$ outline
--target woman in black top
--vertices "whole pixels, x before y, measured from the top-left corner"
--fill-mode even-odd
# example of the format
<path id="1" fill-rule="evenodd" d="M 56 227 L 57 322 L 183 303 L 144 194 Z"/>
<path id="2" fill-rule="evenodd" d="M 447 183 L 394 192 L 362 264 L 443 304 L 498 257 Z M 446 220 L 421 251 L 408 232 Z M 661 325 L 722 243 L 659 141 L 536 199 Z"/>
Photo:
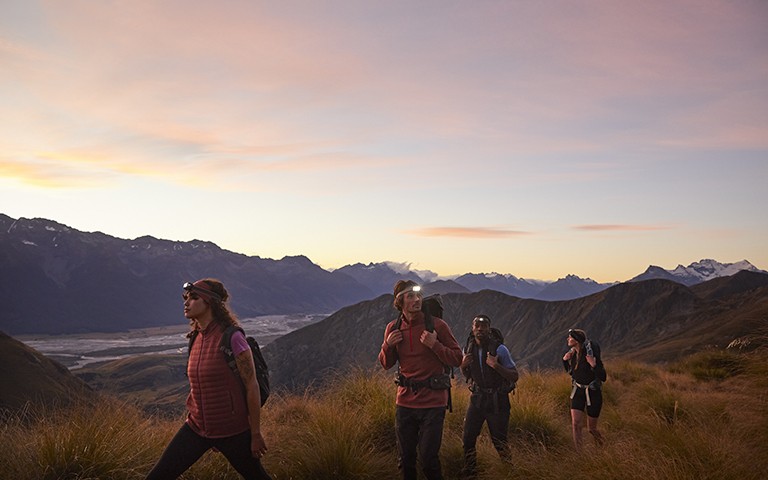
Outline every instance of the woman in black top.
<path id="1" fill-rule="evenodd" d="M 576 449 L 582 448 L 584 413 L 586 408 L 588 431 L 593 437 L 597 445 L 603 445 L 603 437 L 597 428 L 598 419 L 602 406 L 601 384 L 608 378 L 601 358 L 599 345 L 595 342 L 588 340 L 585 331 L 578 329 L 570 329 L 568 335 L 567 342 L 570 349 L 563 357 L 564 369 L 571 375 L 573 386 L 570 399 L 573 439 Z"/>

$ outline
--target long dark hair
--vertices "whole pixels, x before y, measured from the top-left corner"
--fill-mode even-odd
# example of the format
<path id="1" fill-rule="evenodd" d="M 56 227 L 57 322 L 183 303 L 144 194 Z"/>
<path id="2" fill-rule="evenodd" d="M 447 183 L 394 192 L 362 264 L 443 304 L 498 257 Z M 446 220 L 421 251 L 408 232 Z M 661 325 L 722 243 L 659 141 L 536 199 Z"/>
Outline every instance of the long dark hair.
<path id="1" fill-rule="evenodd" d="M 571 356 L 570 363 L 570 367 L 572 371 L 576 370 L 581 362 L 581 360 L 586 358 L 586 353 L 585 344 L 587 340 L 587 336 L 585 331 L 580 329 L 571 329 L 569 332 L 569 336 L 575 340 L 579 344 L 579 348 L 577 350 L 577 355 Z M 585 339 L 581 341 L 578 337 Z"/>
<path id="2" fill-rule="evenodd" d="M 211 278 L 206 278 L 199 281 L 204 282 L 208 288 L 222 299 L 220 300 L 211 297 L 210 301 L 206 300 L 211 307 L 212 312 L 213 322 L 221 325 L 225 328 L 229 326 L 240 326 L 237 317 L 230 309 L 228 305 L 229 294 L 221 281 Z M 191 336 L 194 332 L 199 330 L 199 326 L 195 320 L 189 320 L 190 330 L 187 336 Z"/>

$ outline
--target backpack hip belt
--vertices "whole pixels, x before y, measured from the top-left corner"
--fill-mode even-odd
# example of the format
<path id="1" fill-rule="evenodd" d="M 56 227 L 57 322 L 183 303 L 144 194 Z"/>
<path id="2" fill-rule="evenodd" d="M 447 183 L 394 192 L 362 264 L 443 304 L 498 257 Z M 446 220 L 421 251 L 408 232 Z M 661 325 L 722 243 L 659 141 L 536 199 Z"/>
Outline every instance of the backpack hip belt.
<path id="1" fill-rule="evenodd" d="M 494 413 L 500 413 L 500 398 L 507 397 L 508 393 L 501 387 L 483 388 L 474 383 L 468 388 L 472 392 L 471 397 L 480 399 L 479 401 L 483 403 L 487 402 L 489 399 L 492 400 L 493 410 Z"/>
<path id="2" fill-rule="evenodd" d="M 468 389 L 474 394 L 495 394 L 502 393 L 503 391 L 502 387 L 483 388 L 478 386 L 478 385 L 473 383 Z"/>
<path id="3" fill-rule="evenodd" d="M 405 388 L 410 388 L 416 391 L 421 388 L 429 388 L 439 390 L 450 388 L 450 377 L 446 372 L 438 375 L 432 376 L 424 380 L 418 381 L 413 380 L 400 374 L 396 377 L 395 382 L 397 385 Z"/>
<path id="4" fill-rule="evenodd" d="M 581 384 L 572 379 L 572 383 L 573 387 L 570 395 L 570 399 L 573 399 L 578 388 L 585 389 L 585 391 L 587 406 L 591 406 L 590 390 L 601 390 L 601 384 L 600 380 L 596 379 L 590 383 L 586 385 Z"/>

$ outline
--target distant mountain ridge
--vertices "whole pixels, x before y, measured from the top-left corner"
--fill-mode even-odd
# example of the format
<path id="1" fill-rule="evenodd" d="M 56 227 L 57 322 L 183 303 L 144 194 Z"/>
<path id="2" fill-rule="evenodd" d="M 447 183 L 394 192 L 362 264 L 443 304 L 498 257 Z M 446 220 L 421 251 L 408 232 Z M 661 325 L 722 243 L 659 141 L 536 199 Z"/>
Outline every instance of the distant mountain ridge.
<path id="1" fill-rule="evenodd" d="M 406 278 L 425 284 L 432 282 L 447 292 L 493 290 L 520 298 L 561 301 L 584 297 L 614 286 L 570 275 L 553 282 L 523 279 L 510 274 L 487 273 L 468 273 L 452 279 L 440 279 L 433 271 L 411 271 L 410 265 L 387 262 L 349 265 L 332 271 L 323 269 L 304 256 L 294 256 L 276 260 L 244 255 L 225 250 L 210 242 L 198 240 L 182 242 L 144 236 L 131 240 L 120 239 L 100 232 L 82 232 L 47 219 L 16 219 L 0 214 L 0 296 L 5 302 L 0 318 L 0 328 L 12 334 L 29 333 L 71 333 L 97 331 L 108 332 L 184 322 L 178 296 L 181 283 L 204 277 L 221 278 L 231 292 L 234 311 L 242 317 L 272 314 L 308 313 L 330 313 L 346 306 L 390 292 L 396 280 Z M 688 285 L 743 270 L 760 271 L 745 260 L 734 264 L 721 264 L 712 260 L 703 261 L 670 271 L 653 266 L 630 281 L 663 278 Z"/>
<path id="2" fill-rule="evenodd" d="M 145 236 L 129 241 L 99 233 L 83 233 L 52 221 L 40 219 L 15 219 L 0 214 L 0 296 L 5 302 L 0 318 L 0 329 L 12 334 L 27 333 L 70 333 L 94 331 L 117 331 L 140 327 L 170 325 L 184 322 L 180 298 L 182 283 L 205 277 L 222 278 L 231 293 L 235 312 L 244 317 L 271 314 L 307 313 L 326 313 L 373 296 L 369 289 L 343 273 L 328 272 L 302 256 L 272 260 L 232 253 L 206 241 L 177 242 Z"/>
<path id="3" fill-rule="evenodd" d="M 695 262 L 686 267 L 679 265 L 673 270 L 666 270 L 660 267 L 652 265 L 643 273 L 629 280 L 631 282 L 653 279 L 666 279 L 690 286 L 716 278 L 730 276 L 742 270 L 757 272 L 764 272 L 745 260 L 734 263 L 721 263 L 711 259 L 704 259 L 698 262 Z"/>
<path id="4" fill-rule="evenodd" d="M 586 296 L 607 289 L 619 282 L 599 283 L 589 278 L 584 279 L 574 275 L 568 275 L 555 281 L 534 280 L 519 278 L 511 274 L 493 273 L 469 273 L 458 276 L 453 281 L 473 292 L 490 289 L 518 297 L 551 301 L 569 300 Z M 732 275 L 742 270 L 767 273 L 757 268 L 746 260 L 734 263 L 721 263 L 711 259 L 705 259 L 685 267 L 679 264 L 674 270 L 666 270 L 657 266 L 651 266 L 643 273 L 629 280 L 631 282 L 654 279 L 666 279 L 689 286 L 713 279 Z M 428 278 L 421 278 L 413 271 L 407 276 L 390 268 L 387 262 L 373 264 L 356 264 L 339 269 L 352 276 L 376 293 L 381 294 L 389 293 L 392 287 L 375 280 L 382 277 L 387 279 L 408 278 L 424 283 Z M 378 277 L 372 275 L 373 281 L 369 280 L 369 275 L 361 272 L 377 272 Z"/>
<path id="5" fill-rule="evenodd" d="M 442 295 L 445 311 L 444 318 L 451 327 L 458 342 L 463 346 L 475 315 L 481 313 L 491 316 L 493 326 L 500 329 L 516 363 L 523 369 L 558 368 L 565 349 L 567 330 L 573 327 L 584 328 L 590 337 L 600 342 L 605 358 L 627 357 L 652 363 L 674 360 L 691 353 L 712 347 L 725 348 L 736 339 L 747 345 L 751 337 L 768 339 L 768 274 L 742 270 L 733 276 L 718 278 L 690 287 L 666 279 L 622 283 L 588 296 L 566 301 L 550 302 L 514 297 L 492 290 L 468 293 L 450 293 Z M 270 365 L 275 365 L 273 380 L 275 384 L 299 389 L 332 373 L 358 367 L 378 369 L 377 357 L 386 324 L 397 316 L 390 293 L 374 299 L 345 307 L 324 320 L 283 336 L 266 346 L 263 352 Z M 300 357 L 301 363 L 291 360 Z"/>
<path id="6" fill-rule="evenodd" d="M 500 274 L 495 272 L 488 274 L 467 273 L 450 280 L 470 291 L 493 290 L 522 298 L 531 298 L 550 301 L 572 299 L 598 292 L 615 284 L 611 283 L 602 284 L 588 278 L 582 279 L 575 275 L 569 275 L 554 282 L 538 280 L 530 280 L 516 277 L 510 274 Z M 360 264 L 346 266 L 335 271 L 341 271 L 356 279 L 377 294 L 391 293 L 393 283 L 381 282 L 382 278 L 392 281 L 403 278 L 413 280 L 423 284 L 433 281 L 436 275 L 428 275 L 420 276 L 418 272 L 397 270 L 392 269 L 387 262 L 366 265 Z"/>

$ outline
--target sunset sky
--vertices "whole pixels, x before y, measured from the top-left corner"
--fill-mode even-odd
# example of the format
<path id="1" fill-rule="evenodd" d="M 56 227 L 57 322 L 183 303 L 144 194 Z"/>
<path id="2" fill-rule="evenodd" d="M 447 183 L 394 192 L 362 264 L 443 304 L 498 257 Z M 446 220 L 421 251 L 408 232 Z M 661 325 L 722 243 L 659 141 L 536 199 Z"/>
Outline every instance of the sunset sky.
<path id="1" fill-rule="evenodd" d="M 572 274 L 604 282 L 628 280 L 653 264 L 669 269 L 709 257 L 728 264 L 745 259 L 768 270 L 768 1 L 723 1 L 483 1 L 77 1 L 3 0 L 0 4 L 0 212 L 15 218 L 44 217 L 83 231 L 99 231 L 128 240 L 145 235 L 172 240 L 208 240 L 230 251 L 268 258 L 303 254 L 327 270 L 353 263 L 393 261 L 446 276 L 467 273 L 496 272 L 549 281 Z"/>

